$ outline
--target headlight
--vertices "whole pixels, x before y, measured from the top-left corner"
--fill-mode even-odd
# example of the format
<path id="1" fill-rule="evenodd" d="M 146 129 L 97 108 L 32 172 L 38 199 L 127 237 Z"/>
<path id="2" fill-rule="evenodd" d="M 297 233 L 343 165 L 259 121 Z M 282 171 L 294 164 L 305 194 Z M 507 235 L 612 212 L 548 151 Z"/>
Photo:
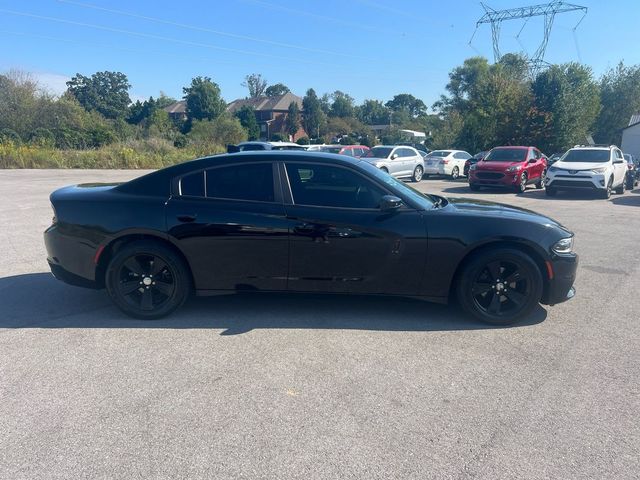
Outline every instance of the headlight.
<path id="1" fill-rule="evenodd" d="M 522 166 L 520 165 L 515 165 L 517 166 L 512 166 L 507 168 L 507 172 L 514 172 L 518 171 L 522 169 Z"/>
<path id="2" fill-rule="evenodd" d="M 551 166 L 553 167 L 549 167 L 548 171 L 550 172 L 554 172 L 558 171 L 558 168 L 556 167 Z"/>
<path id="3" fill-rule="evenodd" d="M 470 164 L 469 170 L 475 170 L 477 169 L 477 165 L 476 164 L 472 164 L 471 166 Z"/>
<path id="4" fill-rule="evenodd" d="M 572 252 L 573 248 L 573 237 L 567 237 L 569 238 L 564 238 L 555 243 L 552 248 L 553 252 L 559 254 L 568 254 Z"/>
<path id="5" fill-rule="evenodd" d="M 604 167 L 600 168 L 593 169 L 590 171 L 596 174 L 600 174 L 605 173 L 606 169 L 606 167 Z"/>

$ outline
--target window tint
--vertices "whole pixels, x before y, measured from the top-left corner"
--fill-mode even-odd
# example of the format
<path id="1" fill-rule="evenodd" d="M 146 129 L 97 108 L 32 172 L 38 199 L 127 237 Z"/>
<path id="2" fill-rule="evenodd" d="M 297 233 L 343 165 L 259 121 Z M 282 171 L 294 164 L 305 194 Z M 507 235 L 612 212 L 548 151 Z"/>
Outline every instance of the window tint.
<path id="1" fill-rule="evenodd" d="M 270 202 L 274 202 L 273 172 L 271 163 L 252 164 L 236 165 L 212 169 L 208 170 L 206 174 L 206 193 L 208 198 L 217 198 L 254 201 Z"/>
<path id="2" fill-rule="evenodd" d="M 346 148 L 342 153 L 349 156 L 354 156 L 354 150 L 349 148 Z"/>
<path id="3" fill-rule="evenodd" d="M 406 157 L 412 157 L 416 156 L 416 155 L 413 150 L 405 148 L 404 148 L 400 150 L 402 151 L 401 156 Z"/>
<path id="4" fill-rule="evenodd" d="M 381 199 L 386 193 L 379 187 L 361 175 L 349 169 L 325 165 L 287 163 L 286 168 L 292 192 L 294 203 L 301 205 L 352 208 L 378 208 Z"/>
<path id="5" fill-rule="evenodd" d="M 205 197 L 204 182 L 204 172 L 201 171 L 196 173 L 187 175 L 183 177 L 180 181 L 180 195 L 186 196 Z"/>

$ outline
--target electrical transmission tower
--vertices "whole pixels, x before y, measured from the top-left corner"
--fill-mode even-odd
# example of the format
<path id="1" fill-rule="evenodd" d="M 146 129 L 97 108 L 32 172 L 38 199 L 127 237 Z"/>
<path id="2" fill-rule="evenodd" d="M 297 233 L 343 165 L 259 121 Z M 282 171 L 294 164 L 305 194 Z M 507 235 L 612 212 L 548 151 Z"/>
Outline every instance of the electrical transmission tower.
<path id="1" fill-rule="evenodd" d="M 554 20 L 557 14 L 578 11 L 584 12 L 582 16 L 573 29 L 574 35 L 577 28 L 587 14 L 587 7 L 567 3 L 561 0 L 555 0 L 545 4 L 501 10 L 496 10 L 481 2 L 486 13 L 477 21 L 475 30 L 469 42 L 470 46 L 479 27 L 483 24 L 491 24 L 494 58 L 495 63 L 501 59 L 500 46 L 500 31 L 502 22 L 510 20 L 524 20 L 525 23 L 518 34 L 517 39 L 529 19 L 533 17 L 544 16 L 544 23 L 543 40 L 533 55 L 529 57 L 530 72 L 533 77 L 546 65 L 544 58 Z"/>

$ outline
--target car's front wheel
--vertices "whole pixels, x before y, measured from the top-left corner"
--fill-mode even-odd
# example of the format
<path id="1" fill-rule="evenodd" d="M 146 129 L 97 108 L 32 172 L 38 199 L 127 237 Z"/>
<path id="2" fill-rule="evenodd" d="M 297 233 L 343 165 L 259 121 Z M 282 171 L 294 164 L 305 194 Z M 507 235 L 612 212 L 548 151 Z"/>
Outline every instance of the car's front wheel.
<path id="1" fill-rule="evenodd" d="M 422 180 L 423 174 L 423 168 L 419 165 L 417 166 L 416 166 L 413 173 L 412 180 L 414 182 L 419 182 Z"/>
<path id="2" fill-rule="evenodd" d="M 459 178 L 459 167 L 455 166 L 454 166 L 452 170 L 451 177 L 452 180 L 455 180 Z"/>
<path id="3" fill-rule="evenodd" d="M 624 194 L 626 189 L 626 179 L 621 182 L 621 183 L 617 188 L 616 186 L 615 193 L 618 194 Z"/>
<path id="4" fill-rule="evenodd" d="M 515 187 L 515 191 L 518 193 L 524 193 L 526 189 L 526 186 L 528 181 L 528 177 L 526 172 L 524 172 L 520 175 L 518 183 Z"/>
<path id="5" fill-rule="evenodd" d="M 106 273 L 106 287 L 109 295 L 118 308 L 128 315 L 137 318 L 150 320 L 160 318 L 169 314 L 181 306 L 187 299 L 191 291 L 191 278 L 187 267 L 181 257 L 168 247 L 153 241 L 138 241 L 126 245 L 119 250 L 110 261 Z"/>
<path id="6" fill-rule="evenodd" d="M 546 170 L 544 170 L 541 175 L 539 179 L 535 184 L 536 189 L 540 189 L 544 188 L 544 182 L 546 174 Z"/>
<path id="7" fill-rule="evenodd" d="M 600 191 L 600 197 L 604 199 L 608 199 L 611 197 L 613 180 L 614 179 L 610 178 L 607 184 L 606 188 Z"/>
<path id="8" fill-rule="evenodd" d="M 466 312 L 487 323 L 498 325 L 505 325 L 513 323 L 531 313 L 541 299 L 543 288 L 542 274 L 533 259 L 525 253 L 517 249 L 496 247 L 482 251 L 472 256 L 465 264 L 458 278 L 457 293 L 459 303 Z"/>

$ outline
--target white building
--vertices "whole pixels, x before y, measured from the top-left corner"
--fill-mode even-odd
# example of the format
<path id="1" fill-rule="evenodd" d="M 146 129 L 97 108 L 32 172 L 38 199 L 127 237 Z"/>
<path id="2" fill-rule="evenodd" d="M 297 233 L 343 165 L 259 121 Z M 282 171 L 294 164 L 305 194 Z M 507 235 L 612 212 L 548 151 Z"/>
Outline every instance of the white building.
<path id="1" fill-rule="evenodd" d="M 622 139 L 621 148 L 624 153 L 632 154 L 636 158 L 640 158 L 640 114 L 632 116 L 628 126 L 622 130 Z"/>

